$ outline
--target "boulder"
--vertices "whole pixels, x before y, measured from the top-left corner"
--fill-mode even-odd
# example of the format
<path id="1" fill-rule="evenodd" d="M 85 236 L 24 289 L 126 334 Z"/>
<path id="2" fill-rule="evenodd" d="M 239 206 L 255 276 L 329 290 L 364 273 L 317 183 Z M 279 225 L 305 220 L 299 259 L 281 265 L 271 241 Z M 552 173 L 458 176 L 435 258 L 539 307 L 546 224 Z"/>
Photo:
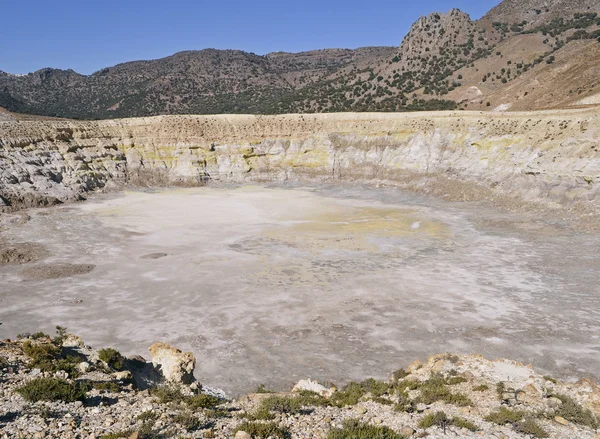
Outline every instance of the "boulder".
<path id="1" fill-rule="evenodd" d="M 193 354 L 189 352 L 184 352 L 165 343 L 157 342 L 152 345 L 149 349 L 152 357 L 152 364 L 162 375 L 166 381 L 176 384 L 190 384 L 195 380 L 193 373 L 196 364 L 196 360 Z"/>

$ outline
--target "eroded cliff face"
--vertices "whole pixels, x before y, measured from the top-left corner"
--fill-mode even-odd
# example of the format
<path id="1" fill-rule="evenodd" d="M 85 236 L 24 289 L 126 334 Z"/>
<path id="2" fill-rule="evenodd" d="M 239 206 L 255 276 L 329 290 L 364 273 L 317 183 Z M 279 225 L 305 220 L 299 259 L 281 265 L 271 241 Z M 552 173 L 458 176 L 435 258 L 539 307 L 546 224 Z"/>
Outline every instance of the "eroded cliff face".
<path id="1" fill-rule="evenodd" d="M 518 199 L 565 207 L 582 206 L 593 211 L 600 206 L 600 112 L 592 110 L 500 114 L 467 112 L 403 114 L 332 114 L 265 116 L 170 116 L 89 122 L 63 121 L 33 122 L 0 122 L 0 203 L 13 208 L 42 205 L 78 199 L 84 193 L 100 188 L 147 182 L 154 184 L 197 184 L 212 180 L 230 181 L 263 180 L 344 180 L 382 182 L 428 191 L 429 177 L 439 178 L 437 193 L 444 194 L 443 183 L 463 182 L 460 199 L 470 199 L 470 194 L 505 195 Z"/>

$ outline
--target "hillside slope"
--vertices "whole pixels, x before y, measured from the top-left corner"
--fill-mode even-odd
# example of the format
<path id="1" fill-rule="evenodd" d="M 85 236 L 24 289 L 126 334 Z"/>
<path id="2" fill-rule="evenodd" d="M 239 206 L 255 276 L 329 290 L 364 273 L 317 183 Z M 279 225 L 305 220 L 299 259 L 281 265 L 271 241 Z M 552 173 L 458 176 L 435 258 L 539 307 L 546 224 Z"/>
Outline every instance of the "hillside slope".
<path id="1" fill-rule="evenodd" d="M 600 0 L 505 0 L 481 19 L 474 22 L 467 14 L 456 9 L 419 18 L 398 47 L 368 47 L 354 50 L 342 49 L 326 49 L 294 54 L 279 52 L 261 56 L 236 50 L 206 50 L 181 52 L 163 59 L 131 62 L 103 69 L 87 77 L 70 70 L 44 69 L 22 76 L 0 72 L 0 105 L 14 112 L 73 118 L 93 119 L 172 114 L 209 114 L 236 113 L 265 114 L 359 111 L 397 111 L 469 109 L 493 110 L 522 109 L 528 110 L 579 105 L 594 105 L 600 102 L 600 57 L 596 56 L 600 45 Z"/>

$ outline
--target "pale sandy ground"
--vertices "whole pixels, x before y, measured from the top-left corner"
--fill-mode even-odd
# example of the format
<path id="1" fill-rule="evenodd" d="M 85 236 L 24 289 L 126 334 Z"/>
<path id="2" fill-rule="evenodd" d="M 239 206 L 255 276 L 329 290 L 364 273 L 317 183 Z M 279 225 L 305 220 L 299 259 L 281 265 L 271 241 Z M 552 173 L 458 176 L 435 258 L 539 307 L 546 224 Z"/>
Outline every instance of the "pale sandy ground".
<path id="1" fill-rule="evenodd" d="M 384 376 L 413 360 L 444 351 L 474 353 L 525 361 L 560 377 L 598 375 L 600 324 L 599 284 L 600 236 L 591 234 L 576 235 L 533 218 L 487 210 L 475 205 L 453 204 L 382 189 L 327 187 L 217 187 L 136 192 L 100 197 L 81 204 L 30 211 L 31 221 L 13 225 L 1 235 L 13 242 L 41 242 L 52 256 L 28 266 L 0 266 L 0 335 L 9 337 L 23 331 L 50 330 L 57 324 L 64 325 L 94 346 L 113 346 L 128 354 L 146 354 L 147 346 L 161 339 L 197 355 L 199 380 L 238 395 L 262 383 L 283 389 L 299 379 L 309 377 L 334 381 Z M 38 280 L 34 266 L 44 274 L 52 264 L 95 264 L 93 272 L 55 279 Z"/>

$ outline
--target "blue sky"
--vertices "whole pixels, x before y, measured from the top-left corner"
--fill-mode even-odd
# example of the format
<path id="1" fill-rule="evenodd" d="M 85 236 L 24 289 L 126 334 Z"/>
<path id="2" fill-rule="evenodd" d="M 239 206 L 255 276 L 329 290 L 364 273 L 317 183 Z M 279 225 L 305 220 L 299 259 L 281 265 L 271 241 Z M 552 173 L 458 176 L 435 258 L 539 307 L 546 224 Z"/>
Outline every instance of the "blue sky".
<path id="1" fill-rule="evenodd" d="M 410 26 L 419 16 L 434 12 L 445 12 L 456 6 L 477 19 L 500 0 L 304 0 L 300 1 L 280 0 L 224 0 L 218 1 L 170 0 L 54 0 L 1 0 L 0 5 L 3 19 L 0 29 L 0 70 L 12 73 L 27 73 L 46 67 L 73 69 L 80 73 L 89 74 L 104 67 L 131 60 L 160 58 L 181 51 L 207 48 L 236 49 L 262 54 L 280 50 L 290 52 L 335 47 L 352 48 L 375 45 L 399 45 Z"/>

